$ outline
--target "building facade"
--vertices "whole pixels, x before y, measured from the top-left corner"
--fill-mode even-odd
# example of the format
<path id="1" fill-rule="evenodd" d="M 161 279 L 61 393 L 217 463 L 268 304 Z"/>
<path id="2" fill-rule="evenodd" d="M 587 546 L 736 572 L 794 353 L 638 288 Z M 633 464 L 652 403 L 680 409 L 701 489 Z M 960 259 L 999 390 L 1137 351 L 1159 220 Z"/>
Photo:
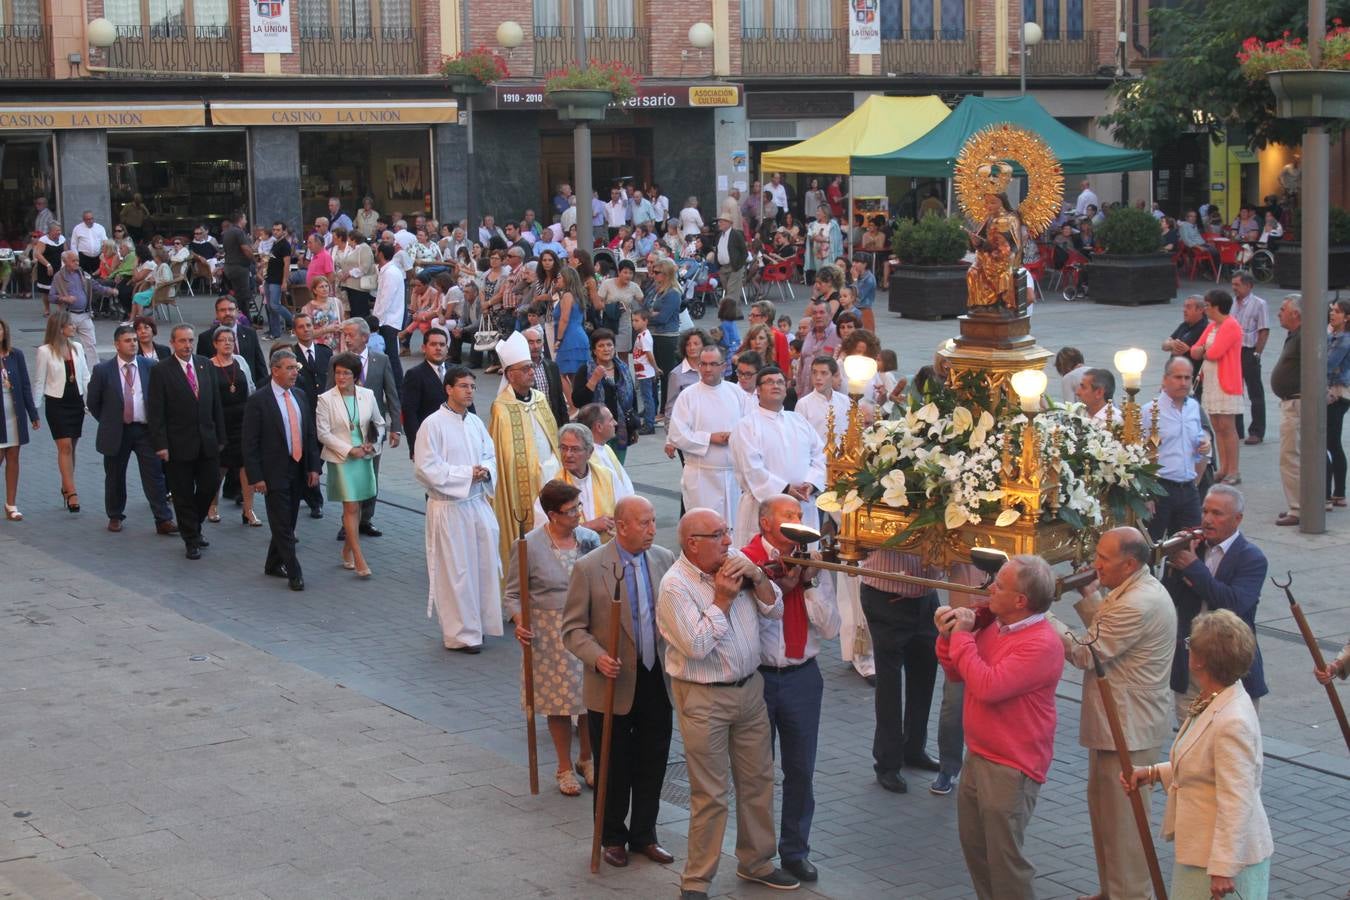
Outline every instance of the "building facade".
<path id="1" fill-rule="evenodd" d="M 467 46 L 496 46 L 498 25 L 514 20 L 525 36 L 519 47 L 501 48 L 512 76 L 473 100 L 475 209 L 505 219 L 535 208 L 544 220 L 557 184 L 575 179 L 570 127 L 542 102 L 544 76 L 572 60 L 576 24 L 568 0 L 0 0 L 0 77 L 10 89 L 0 103 L 0 230 L 12 241 L 30 227 L 39 194 L 70 223 L 86 208 L 108 223 L 139 193 L 157 230 L 182 233 L 243 207 L 254 222 L 305 225 L 336 195 L 349 213 L 368 195 L 380 212 L 424 212 L 444 221 L 458 219 L 467 209 L 467 113 L 436 74 L 443 58 Z M 757 179 L 761 153 L 810 137 L 847 115 L 869 95 L 939 95 L 952 104 L 968 93 L 1017 94 L 1024 62 L 1027 88 L 1054 116 L 1089 137 L 1110 141 L 1099 123 L 1114 79 L 1149 63 L 1147 5 L 1091 0 L 700 0 L 658 5 L 654 0 L 584 0 L 588 57 L 625 63 L 644 78 L 639 95 L 593 126 L 592 178 L 602 197 L 621 179 L 658 182 L 677 210 L 691 194 L 709 211 L 730 187 Z M 1281 147 L 1248 158 L 1239 150 L 1215 151 L 1201 135 L 1162 155 L 1159 171 L 1093 180 L 1102 200 L 1159 198 L 1167 208 L 1222 195 L 1224 204 L 1258 200 L 1292 156 Z M 906 179 L 858 178 L 850 193 L 887 198 L 892 211 L 908 213 L 933 186 Z M 850 53 L 850 18 L 862 13 L 879 32 L 879 53 Z M 1045 36 L 1025 57 L 1019 52 L 1022 23 L 1035 20 Z M 91 46 L 90 21 L 111 21 L 117 38 L 107 47 Z M 711 26 L 712 45 L 694 48 L 688 34 L 697 22 Z M 1335 194 L 1345 193 L 1341 166 L 1333 165 Z M 799 197 L 810 175 L 787 178 Z"/>

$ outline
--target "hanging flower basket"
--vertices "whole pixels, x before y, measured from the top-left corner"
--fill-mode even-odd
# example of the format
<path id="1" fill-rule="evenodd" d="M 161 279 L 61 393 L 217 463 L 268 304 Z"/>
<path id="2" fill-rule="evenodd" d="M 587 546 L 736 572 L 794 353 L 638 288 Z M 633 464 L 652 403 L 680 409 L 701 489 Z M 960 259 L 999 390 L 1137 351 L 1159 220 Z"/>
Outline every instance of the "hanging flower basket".
<path id="1" fill-rule="evenodd" d="M 562 89 L 558 90 L 547 90 L 545 94 L 548 104 L 556 110 L 560 118 L 571 120 L 604 120 L 607 106 L 616 99 L 613 94 L 603 90 Z"/>
<path id="2" fill-rule="evenodd" d="M 606 108 L 613 102 L 622 102 L 635 96 L 639 77 L 630 67 L 618 62 L 602 62 L 592 59 L 586 66 L 574 65 L 547 74 L 545 86 L 545 95 L 549 105 L 557 110 L 560 118 L 579 120 L 599 120 L 604 118 Z"/>
<path id="3" fill-rule="evenodd" d="M 1278 70 L 1268 73 L 1267 78 L 1277 102 L 1277 114 L 1280 118 L 1329 120 L 1334 119 L 1350 119 L 1350 70 L 1316 69 Z"/>
<path id="4" fill-rule="evenodd" d="M 480 94 L 486 90 L 486 86 L 496 81 L 509 77 L 509 71 L 504 59 L 489 48 L 480 46 L 457 54 L 444 60 L 440 71 L 448 82 L 452 92 L 461 95 Z"/>

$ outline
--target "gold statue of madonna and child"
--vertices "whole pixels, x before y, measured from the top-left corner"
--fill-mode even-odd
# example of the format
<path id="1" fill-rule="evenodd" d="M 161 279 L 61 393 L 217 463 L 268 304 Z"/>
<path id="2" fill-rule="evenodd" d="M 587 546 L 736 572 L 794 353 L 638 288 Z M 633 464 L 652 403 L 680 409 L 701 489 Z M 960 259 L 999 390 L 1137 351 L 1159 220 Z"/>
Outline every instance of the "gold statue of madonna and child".
<path id="1" fill-rule="evenodd" d="M 1024 315 L 1027 309 L 1026 272 L 1022 267 L 1024 243 L 1045 230 L 1062 206 L 1063 170 L 1045 142 L 1036 134 L 1006 123 L 987 128 L 969 137 L 956 161 L 954 184 L 962 210 L 975 227 L 966 229 L 976 257 L 967 274 L 968 309 L 971 314 L 1004 318 Z M 1015 209 L 1008 198 L 1007 189 L 1019 167 L 1028 177 L 1028 194 Z"/>

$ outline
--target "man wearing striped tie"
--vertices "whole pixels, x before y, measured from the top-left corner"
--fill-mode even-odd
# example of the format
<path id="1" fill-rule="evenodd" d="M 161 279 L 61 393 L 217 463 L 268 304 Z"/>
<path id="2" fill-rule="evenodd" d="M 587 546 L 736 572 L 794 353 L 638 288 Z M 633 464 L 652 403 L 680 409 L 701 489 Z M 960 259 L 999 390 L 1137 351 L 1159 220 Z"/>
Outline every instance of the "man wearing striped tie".
<path id="1" fill-rule="evenodd" d="M 244 409 L 242 449 L 246 473 L 252 490 L 264 495 L 271 537 L 264 569 L 266 575 L 287 578 L 291 591 L 305 590 L 296 548 L 295 529 L 300 505 L 306 489 L 316 487 L 319 479 L 320 458 L 314 418 L 302 394 L 294 387 L 301 367 L 293 351 L 280 348 L 272 354 L 270 364 L 271 382 L 251 395 Z"/>

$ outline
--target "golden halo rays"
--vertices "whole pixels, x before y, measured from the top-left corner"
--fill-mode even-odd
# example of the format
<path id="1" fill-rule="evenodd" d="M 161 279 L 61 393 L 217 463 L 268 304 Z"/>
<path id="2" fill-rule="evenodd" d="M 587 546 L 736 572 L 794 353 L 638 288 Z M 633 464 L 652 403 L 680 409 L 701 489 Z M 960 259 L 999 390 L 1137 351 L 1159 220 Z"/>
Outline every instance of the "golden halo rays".
<path id="1" fill-rule="evenodd" d="M 1010 161 L 1018 164 L 1028 177 L 1028 193 L 1016 211 L 1033 235 L 1041 233 L 1060 212 L 1063 198 L 1064 178 L 1062 167 L 1047 143 L 1035 133 L 1008 123 L 1000 123 L 988 127 L 970 136 L 963 146 L 956 160 L 954 184 L 960 205 L 969 218 L 978 221 L 986 217 L 984 197 L 997 192 L 991 184 L 991 165 Z"/>

